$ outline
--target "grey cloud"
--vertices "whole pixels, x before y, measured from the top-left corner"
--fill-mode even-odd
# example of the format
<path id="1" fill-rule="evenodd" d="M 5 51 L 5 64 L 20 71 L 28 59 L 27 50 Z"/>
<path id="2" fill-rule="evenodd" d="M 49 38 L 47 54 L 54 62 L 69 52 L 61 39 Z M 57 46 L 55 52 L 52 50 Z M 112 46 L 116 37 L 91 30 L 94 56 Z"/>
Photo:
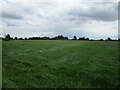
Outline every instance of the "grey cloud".
<path id="1" fill-rule="evenodd" d="M 2 7 L 2 12 L 1 11 L 0 13 L 2 13 L 2 17 L 2 18 L 9 19 L 24 19 L 25 16 L 28 15 L 34 14 L 34 10 L 32 6 L 28 5 L 24 5 L 19 3 L 7 3 L 5 2 L 3 3 L 1 9 Z"/>
<path id="2" fill-rule="evenodd" d="M 93 4 L 88 3 L 88 6 L 84 7 L 82 7 L 82 4 L 77 4 L 75 7 L 73 3 L 69 9 L 66 7 L 60 9 L 63 9 L 59 11 L 59 6 L 58 8 L 57 3 L 52 4 L 52 5 L 49 3 L 45 4 L 47 3 L 36 4 L 38 3 L 32 5 L 32 3 L 28 4 L 24 4 L 17 3 L 13 4 L 7 4 L 6 8 L 4 9 L 2 14 L 3 18 L 3 22 L 6 23 L 7 28 L 5 32 L 9 33 L 14 36 L 19 36 L 23 37 L 26 36 L 28 37 L 33 35 L 34 37 L 34 34 L 39 36 L 41 35 L 54 36 L 60 34 L 67 36 L 69 36 L 71 39 L 75 34 L 78 38 L 78 36 L 87 36 L 85 37 L 95 36 L 93 32 L 98 33 L 98 32 L 94 31 L 97 30 L 101 30 L 102 25 L 101 26 L 98 24 L 104 23 L 102 24 L 107 23 L 105 24 L 107 25 L 112 22 L 113 23 L 115 23 L 111 21 L 116 21 L 117 19 L 117 8 L 116 6 L 109 3 L 103 4 L 105 3 L 91 3 Z M 96 25 L 94 28 L 96 30 L 91 31 L 90 32 L 90 28 L 92 30 L 93 28 L 89 26 L 95 26 L 94 24 L 97 24 Z M 98 21 L 109 21 L 109 22 L 97 22 Z M 106 33 L 104 30 L 103 34 Z M 41 32 L 46 32 L 46 33 L 45 34 Z M 107 28 L 109 29 L 107 30 L 113 30 L 111 29 Z M 94 23 L 94 21 L 95 20 L 97 21 L 95 21 L 96 23 Z M 47 32 L 51 32 L 50 34 L 48 33 Z M 111 24 L 110 25 L 110 27 L 112 27 Z M 109 32 L 114 32 L 112 31 L 111 31 Z M 98 37 L 97 34 L 96 37 Z M 83 4 L 87 4 L 85 3 L 84 3 Z M 103 27 L 105 27 L 104 25 Z M 100 37 L 102 37 L 101 35 Z"/>
<path id="3" fill-rule="evenodd" d="M 120 1 L 118 4 L 118 19 L 120 22 Z"/>
<path id="4" fill-rule="evenodd" d="M 88 19 L 89 20 L 90 19 L 100 21 L 116 21 L 118 19 L 117 16 L 117 4 L 113 5 L 115 6 L 111 5 L 110 4 L 112 3 L 104 3 L 100 4 L 99 2 L 99 4 L 93 3 L 93 6 L 89 7 L 91 8 L 80 10 L 82 9 L 77 8 L 76 10 L 76 8 L 69 11 L 68 14 L 72 15 L 76 17 L 76 16 L 79 17 L 77 16 L 82 17 L 84 17 Z M 107 6 L 105 5 L 107 4 Z"/>
<path id="5" fill-rule="evenodd" d="M 17 14 L 13 13 L 14 14 L 11 13 L 3 12 L 2 15 L 3 18 L 12 19 L 23 19 L 23 17 Z"/>

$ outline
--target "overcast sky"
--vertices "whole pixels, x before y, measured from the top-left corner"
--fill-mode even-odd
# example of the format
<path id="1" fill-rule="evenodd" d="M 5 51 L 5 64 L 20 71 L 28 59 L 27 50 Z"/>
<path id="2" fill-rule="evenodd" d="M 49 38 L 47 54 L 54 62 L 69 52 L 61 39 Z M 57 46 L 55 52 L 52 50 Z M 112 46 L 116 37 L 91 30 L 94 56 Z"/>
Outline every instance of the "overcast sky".
<path id="1" fill-rule="evenodd" d="M 47 36 L 52 37 L 57 35 L 61 35 L 67 36 L 71 39 L 74 35 L 78 37 L 83 37 L 83 36 L 95 39 L 111 37 L 112 38 L 118 38 L 118 2 L 115 0 L 106 0 L 98 1 L 93 0 L 90 2 L 87 1 L 89 0 L 51 0 L 48 2 L 37 0 L 16 0 L 16 3 L 15 0 L 0 0 L 0 26 L 0 30 L 3 30 L 3 35 L 9 33 L 11 36 L 16 37 L 14 36 L 21 37 L 33 37 L 40 36 L 38 37 Z M 105 1 L 110 1 L 108 2 Z"/>

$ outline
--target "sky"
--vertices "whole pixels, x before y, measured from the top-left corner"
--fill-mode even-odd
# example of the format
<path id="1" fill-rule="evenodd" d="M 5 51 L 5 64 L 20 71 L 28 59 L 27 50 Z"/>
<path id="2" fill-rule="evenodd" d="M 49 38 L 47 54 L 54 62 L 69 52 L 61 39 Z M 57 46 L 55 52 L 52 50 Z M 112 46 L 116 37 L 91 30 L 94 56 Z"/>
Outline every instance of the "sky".
<path id="1" fill-rule="evenodd" d="M 82 37 L 88 37 L 92 39 L 98 39 L 102 38 L 105 39 L 109 37 L 116 39 L 118 38 L 118 0 L 90 0 L 92 1 L 84 0 L 49 0 L 45 1 L 41 0 L 0 0 L 0 28 L 1 36 L 5 36 L 5 34 L 9 34 L 13 37 L 41 37 L 46 36 L 53 37 L 59 35 L 63 35 L 69 37 L 69 38 L 73 38 L 73 36 Z"/>

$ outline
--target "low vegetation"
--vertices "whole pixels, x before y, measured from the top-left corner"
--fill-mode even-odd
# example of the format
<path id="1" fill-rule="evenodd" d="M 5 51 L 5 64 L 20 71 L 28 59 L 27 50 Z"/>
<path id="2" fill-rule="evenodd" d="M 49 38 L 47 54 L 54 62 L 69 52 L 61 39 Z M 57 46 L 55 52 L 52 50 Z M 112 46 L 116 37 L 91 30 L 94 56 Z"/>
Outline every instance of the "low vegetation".
<path id="1" fill-rule="evenodd" d="M 118 42 L 116 41 L 92 41 L 94 42 L 88 41 L 64 40 L 51 40 L 53 41 L 47 40 L 11 40 L 7 42 L 3 40 L 3 54 L 2 52 L 3 58 L 3 69 L 2 67 L 3 73 L 3 88 L 115 88 L 119 87 L 118 74 Z"/>

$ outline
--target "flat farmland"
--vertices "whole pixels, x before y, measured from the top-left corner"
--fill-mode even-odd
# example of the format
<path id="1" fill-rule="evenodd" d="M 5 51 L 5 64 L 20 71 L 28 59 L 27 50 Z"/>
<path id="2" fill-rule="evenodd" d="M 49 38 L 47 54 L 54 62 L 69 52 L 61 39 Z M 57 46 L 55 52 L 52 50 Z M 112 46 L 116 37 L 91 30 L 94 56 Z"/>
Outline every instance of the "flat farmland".
<path id="1" fill-rule="evenodd" d="M 3 88 L 114 88 L 119 87 L 118 74 L 118 42 L 116 41 L 89 41 L 67 40 L 16 40 L 12 40 L 10 41 L 3 41 L 2 44 L 2 61 L 3 81 L 2 79 Z"/>

